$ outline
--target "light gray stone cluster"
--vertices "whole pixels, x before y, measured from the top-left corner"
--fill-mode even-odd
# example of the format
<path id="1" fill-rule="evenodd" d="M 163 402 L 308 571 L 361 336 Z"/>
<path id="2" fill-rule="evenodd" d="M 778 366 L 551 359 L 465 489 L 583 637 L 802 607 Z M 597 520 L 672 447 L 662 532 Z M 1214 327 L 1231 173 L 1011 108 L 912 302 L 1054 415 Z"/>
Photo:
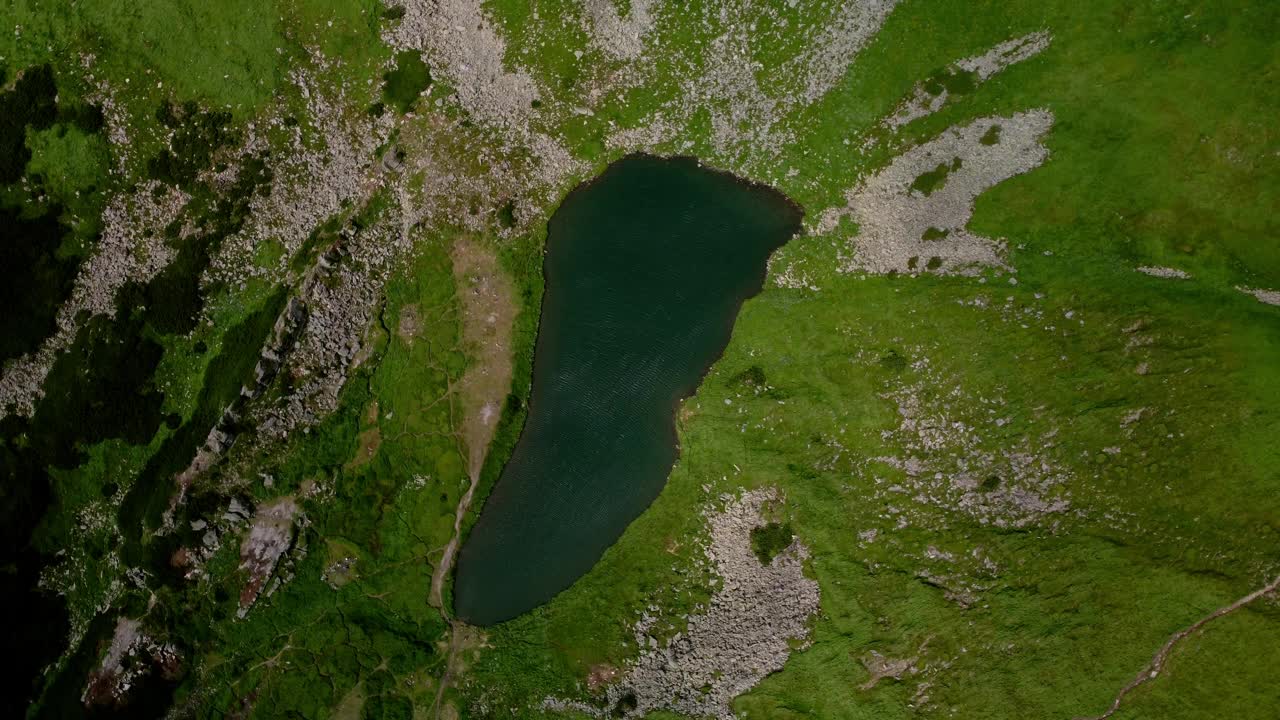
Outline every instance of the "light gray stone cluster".
<path id="1" fill-rule="evenodd" d="M 1182 270 L 1168 267 L 1146 266 L 1141 266 L 1135 269 L 1144 274 L 1159 278 L 1184 280 L 1192 278 L 1190 274 Z"/>
<path id="2" fill-rule="evenodd" d="M 395 47 L 422 51 L 435 73 L 455 88 L 463 107 L 476 116 L 514 130 L 526 125 L 532 113 L 532 101 L 539 99 L 540 94 L 532 77 L 522 69 L 510 70 L 504 65 L 505 41 L 493 27 L 478 0 L 411 0 L 404 3 L 405 14 L 398 24 L 385 33 L 384 38 Z"/>
<path id="3" fill-rule="evenodd" d="M 846 272 L 976 274 L 983 266 L 1009 269 L 1004 258 L 1004 241 L 972 234 L 966 228 L 978 196 L 995 185 L 1041 165 L 1049 155 L 1041 140 L 1054 121 L 1048 110 L 1032 110 L 1005 117 L 984 117 L 964 126 L 954 126 L 935 138 L 896 157 L 888 166 L 846 194 L 847 206 L 825 210 L 814 229 L 819 233 L 835 233 L 842 218 L 851 217 L 860 229 L 850 241 L 854 255 L 844 258 L 839 270 Z M 942 165 L 948 168 L 941 186 L 927 193 L 911 187 L 924 173 L 937 172 Z M 998 135 L 998 142 L 982 142 L 990 133 Z"/>
<path id="4" fill-rule="evenodd" d="M 298 296 L 300 306 L 305 309 L 306 321 L 280 371 L 291 374 L 296 389 L 273 405 L 256 408 L 252 411 L 259 424 L 260 440 L 282 440 L 295 430 L 309 427 L 336 409 L 340 392 L 366 341 L 367 333 L 381 307 L 380 301 L 385 283 L 396 262 L 407 254 L 411 244 L 399 222 L 399 209 L 392 207 L 378 223 L 359 231 L 344 230 L 341 239 L 320 256 L 317 263 L 301 284 Z M 300 312 L 296 306 L 284 312 Z"/>
<path id="5" fill-rule="evenodd" d="M 654 112 L 643 126 L 619 130 L 608 138 L 608 146 L 618 149 L 653 152 L 687 151 L 683 144 L 673 147 L 698 112 L 710 112 L 714 154 L 706 160 L 742 175 L 772 182 L 770 177 L 760 177 L 765 167 L 775 162 L 795 134 L 784 125 L 787 115 L 824 97 L 845 75 L 857 54 L 879 29 L 898 0 L 854 0 L 839 4 L 827 22 L 818 27 L 799 29 L 813 34 L 813 39 L 776 70 L 768 72 L 755 57 L 760 42 L 780 40 L 783 34 L 796 32 L 775 5 L 754 0 L 736 0 L 708 9 L 702 19 L 706 29 L 716 34 L 702 52 L 702 70 L 689 74 L 678 97 Z"/>
<path id="6" fill-rule="evenodd" d="M 979 80 L 984 81 L 1012 64 L 1019 63 L 1036 55 L 1048 47 L 1052 39 L 1049 33 L 1040 31 L 1001 43 L 982 55 L 967 58 L 957 62 L 957 66 L 963 70 L 976 73 Z"/>
<path id="7" fill-rule="evenodd" d="M 731 700 L 751 689 L 766 676 L 782 669 L 794 648 L 808 646 L 808 620 L 819 608 L 819 585 L 804 575 L 803 564 L 809 553 L 799 539 L 765 566 L 752 552 L 751 531 L 765 523 L 761 513 L 766 505 L 783 501 L 780 492 L 770 488 L 723 496 L 724 508 L 706 511 L 710 543 L 705 552 L 721 582 L 705 610 L 687 618 L 687 630 L 674 636 L 664 647 L 657 647 L 646 631 L 656 618 L 646 616 L 636 626 L 636 638 L 643 651 L 620 681 L 606 690 L 611 710 L 625 700 L 634 700 L 634 707 L 624 717 L 640 717 L 662 708 L 693 717 L 733 718 Z M 581 703 L 558 703 L 552 699 L 547 707 L 584 709 Z"/>
<path id="8" fill-rule="evenodd" d="M 541 99 L 542 94 L 532 76 L 522 68 L 509 69 L 504 62 L 506 51 L 505 41 L 492 25 L 479 0 L 406 0 L 404 17 L 384 34 L 384 39 L 395 48 L 421 51 L 434 74 L 455 89 L 458 103 L 472 118 L 498 131 L 495 139 L 510 147 L 523 146 L 539 160 L 536 168 L 540 184 L 554 187 L 584 168 L 557 139 L 536 129 L 539 124 L 534 102 Z"/>
<path id="9" fill-rule="evenodd" d="M 1047 451 L 1054 447 L 1053 434 L 1027 435 L 993 449 L 986 436 L 1008 434 L 1008 421 L 997 414 L 1004 401 L 1000 397 L 979 399 L 968 396 L 950 380 L 933 371 L 926 359 L 915 364 L 927 379 L 888 391 L 881 396 L 896 404 L 900 425 L 882 434 L 882 439 L 898 452 L 870 460 L 902 472 L 902 479 L 875 491 L 906 522 L 906 513 L 894 505 L 894 498 L 967 516 L 982 524 L 1005 528 L 1022 528 L 1070 510 L 1066 487 L 1072 475 L 1056 463 Z M 965 409 L 976 405 L 978 412 Z"/>
<path id="10" fill-rule="evenodd" d="M 821 30 L 814 39 L 805 45 L 805 50 L 784 70 L 784 74 L 804 79 L 803 90 L 796 98 L 796 102 L 811 104 L 821 99 L 842 79 L 858 53 L 880 28 L 892 10 L 896 7 L 898 0 L 847 0 L 837 4 L 836 14 Z"/>
<path id="11" fill-rule="evenodd" d="M 122 173 L 131 161 L 129 127 L 129 117 L 125 108 L 117 101 L 115 91 L 105 79 L 98 78 L 93 68 L 97 57 L 92 53 L 81 53 L 79 60 L 85 74 L 85 80 L 91 89 L 86 99 L 102 110 L 106 128 L 106 135 L 116 161 L 113 172 Z"/>
<path id="12" fill-rule="evenodd" d="M 954 73 L 960 71 L 973 73 L 975 82 L 980 84 L 1007 67 L 1035 56 L 1049 45 L 1052 36 L 1045 32 L 1036 32 L 998 44 L 983 54 L 963 59 L 952 64 L 947 71 Z M 949 92 L 944 88 L 935 94 L 922 82 L 916 84 L 910 96 L 888 117 L 883 121 L 883 125 L 892 130 L 896 130 L 915 120 L 939 111 L 949 101 Z"/>
<path id="13" fill-rule="evenodd" d="M 1242 287 L 1237 287 L 1238 291 L 1251 295 L 1264 304 L 1280 306 L 1280 291 L 1257 288 Z"/>
<path id="14" fill-rule="evenodd" d="M 95 253 L 85 260 L 78 273 L 70 297 L 57 312 L 55 333 L 45 340 L 37 351 L 7 362 L 0 377 L 0 416 L 15 413 L 29 417 L 43 394 L 42 385 L 58 355 L 73 343 L 84 318 L 100 315 L 114 316 L 116 292 L 129 281 L 144 282 L 151 279 L 171 261 L 176 252 L 165 240 L 164 228 L 179 217 L 190 197 L 182 191 L 154 181 L 145 181 L 131 192 L 121 193 L 113 198 L 102 214 L 103 230 Z"/>
<path id="15" fill-rule="evenodd" d="M 653 12 L 654 0 L 631 0 L 628 11 L 624 16 L 619 13 L 614 0 L 582 0 L 588 21 L 586 29 L 594 45 L 611 57 L 620 60 L 634 60 L 640 56 L 644 48 L 644 39 L 653 28 L 655 21 Z"/>
<path id="16" fill-rule="evenodd" d="M 280 116 L 264 121 L 277 132 L 285 130 L 292 134 L 286 151 L 273 153 L 270 160 L 274 180 L 269 194 L 253 196 L 246 226 L 225 241 L 212 262 L 209 276 L 235 283 L 254 273 L 266 275 L 270 271 L 256 267 L 252 259 L 262 243 L 277 239 L 285 248 L 276 272 L 286 270 L 287 262 L 317 226 L 342 211 L 347 205 L 363 198 L 379 181 L 374 150 L 389 137 L 393 124 L 388 114 L 376 119 L 364 113 L 353 115 L 343 112 L 349 103 L 341 90 L 327 92 L 319 87 L 309 72 L 296 68 L 289 77 L 306 101 L 310 127 L 305 130 L 300 126 L 287 127 Z M 252 123 L 239 154 L 243 158 L 267 147 L 260 128 Z"/>

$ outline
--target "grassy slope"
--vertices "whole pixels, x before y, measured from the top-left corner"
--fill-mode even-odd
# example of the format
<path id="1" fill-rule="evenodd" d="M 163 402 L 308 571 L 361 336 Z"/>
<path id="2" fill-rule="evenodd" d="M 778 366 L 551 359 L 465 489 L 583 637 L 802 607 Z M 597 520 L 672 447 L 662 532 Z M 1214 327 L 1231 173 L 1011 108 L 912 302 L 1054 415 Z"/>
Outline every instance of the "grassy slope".
<path id="1" fill-rule="evenodd" d="M 277 83 L 275 48 L 281 41 L 276 20 L 278 3 L 232 2 L 214 5 L 186 0 L 179 2 L 147 1 L 125 5 L 98 0 L 77 3 L 65 12 L 50 12 L 33 2 L 19 2 L 12 10 L 15 22 L 22 30 L 5 39 L 6 56 L 16 67 L 40 60 L 47 48 L 55 52 L 81 48 L 97 54 L 102 74 L 149 86 L 166 80 L 180 96 L 205 98 L 218 104 L 252 108 L 269 99 Z"/>

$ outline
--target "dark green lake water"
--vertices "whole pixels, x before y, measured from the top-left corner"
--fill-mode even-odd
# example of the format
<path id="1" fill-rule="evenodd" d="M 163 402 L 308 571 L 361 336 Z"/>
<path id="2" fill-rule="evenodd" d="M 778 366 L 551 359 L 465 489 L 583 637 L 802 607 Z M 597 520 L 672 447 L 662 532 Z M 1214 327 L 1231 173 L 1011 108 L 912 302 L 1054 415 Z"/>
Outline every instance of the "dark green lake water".
<path id="1" fill-rule="evenodd" d="M 459 555 L 454 591 L 456 613 L 471 623 L 483 625 L 504 621 L 544 603 L 584 574 L 660 492 L 677 456 L 674 414 L 678 400 L 694 393 L 705 372 L 725 348 L 742 301 L 760 291 L 769 255 L 800 229 L 801 211 L 778 192 L 702 168 L 694 160 L 630 156 L 611 165 L 602 176 L 574 190 L 550 220 L 544 269 L 546 289 L 535 353 L 529 414 L 522 435 Z"/>

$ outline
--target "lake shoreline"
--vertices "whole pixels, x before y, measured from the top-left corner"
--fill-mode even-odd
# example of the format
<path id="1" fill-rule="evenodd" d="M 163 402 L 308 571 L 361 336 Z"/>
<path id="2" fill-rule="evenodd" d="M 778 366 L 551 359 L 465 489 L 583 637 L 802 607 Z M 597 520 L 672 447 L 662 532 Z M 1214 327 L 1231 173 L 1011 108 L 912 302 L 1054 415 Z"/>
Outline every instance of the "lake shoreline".
<path id="1" fill-rule="evenodd" d="M 661 166 L 679 176 L 695 177 L 706 186 L 725 183 L 726 193 L 755 213 L 771 213 L 770 222 L 783 230 L 751 248 L 760 260 L 750 273 L 736 276 L 732 294 L 717 298 L 724 319 L 705 322 L 696 338 L 723 338 L 706 361 L 699 363 L 696 372 L 665 394 L 660 442 L 669 451 L 671 460 L 661 471 L 661 481 L 620 529 L 595 554 L 585 572 L 613 545 L 629 525 L 657 499 L 681 455 L 676 415 L 685 399 L 694 396 L 715 364 L 721 359 L 732 336 L 732 330 L 746 301 L 760 294 L 768 278 L 769 260 L 778 249 L 803 233 L 804 210 L 798 203 L 767 185 L 739 177 L 729 172 L 707 166 L 688 155 L 666 157 L 634 152 L 608 165 L 599 175 L 576 186 L 566 196 L 549 221 L 543 255 L 543 295 L 539 314 L 532 366 L 532 385 L 525 422 L 511 451 L 456 559 L 454 601 L 457 616 L 480 626 L 506 621 L 550 600 L 571 585 L 573 581 L 521 612 L 491 621 L 468 616 L 465 594 L 460 603 L 457 579 L 469 572 L 469 549 L 477 533 L 486 531 L 485 513 L 512 512 L 492 503 L 510 503 L 522 490 L 508 485 L 513 464 L 532 452 L 534 424 L 548 397 L 540 397 L 539 389 L 551 386 L 557 367 L 548 366 L 547 359 L 564 351 L 551 343 L 564 343 L 563 304 L 572 291 L 569 279 L 561 276 L 566 258 L 585 249 L 564 243 L 593 242 L 592 236 L 579 237 L 564 227 L 566 207 L 573 214 L 587 196 L 629 170 Z M 715 208 L 706 215 L 718 222 L 726 208 Z M 744 249 L 731 246 L 738 238 L 731 236 L 729 246 L 734 253 Z M 679 265 L 672 263 L 672 273 L 679 273 Z"/>

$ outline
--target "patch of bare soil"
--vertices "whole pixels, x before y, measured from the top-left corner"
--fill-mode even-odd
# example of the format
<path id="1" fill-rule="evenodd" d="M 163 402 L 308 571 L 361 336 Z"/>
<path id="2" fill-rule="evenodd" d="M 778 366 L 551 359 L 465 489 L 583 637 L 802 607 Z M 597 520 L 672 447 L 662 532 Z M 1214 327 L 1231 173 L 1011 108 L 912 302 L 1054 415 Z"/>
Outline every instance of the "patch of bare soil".
<path id="1" fill-rule="evenodd" d="M 451 635 L 445 673 L 441 679 L 433 707 L 433 714 L 436 720 L 456 720 L 459 715 L 457 708 L 450 702 L 443 701 L 444 696 L 453 678 L 460 676 L 465 672 L 469 661 L 474 661 L 478 656 L 482 648 L 486 647 L 486 637 L 479 629 L 454 620 Z"/>
<path id="2" fill-rule="evenodd" d="M 470 476 L 478 475 L 496 428 L 512 379 L 512 331 L 518 308 L 512 283 L 491 249 L 476 240 L 464 237 L 455 243 L 452 254 L 455 284 L 461 307 L 463 332 L 462 347 L 469 360 L 468 368 L 461 380 L 458 389 L 463 411 L 462 435 L 468 454 L 468 468 Z"/>
<path id="3" fill-rule="evenodd" d="M 248 533 L 242 542 L 240 550 L 240 569 L 248 572 L 248 580 L 241 592 L 237 616 L 243 618 L 259 596 L 280 558 L 292 543 L 294 519 L 300 508 L 292 496 L 285 496 L 259 506 Z"/>
<path id="4" fill-rule="evenodd" d="M 614 682 L 619 676 L 620 672 L 617 667 L 606 663 L 591 666 L 587 679 L 587 685 L 589 690 L 593 693 Z"/>
<path id="5" fill-rule="evenodd" d="M 863 690 L 871 690 L 882 680 L 887 678 L 899 681 L 905 674 L 913 674 L 918 671 L 915 665 L 919 657 L 901 658 L 890 658 L 872 650 L 861 662 L 869 674 L 870 678 L 859 687 Z"/>
<path id="6" fill-rule="evenodd" d="M 358 434 L 358 446 L 356 454 L 347 465 L 348 468 L 355 468 L 367 463 L 375 456 L 382 442 L 382 437 L 379 427 L 373 427 Z"/>
<path id="7" fill-rule="evenodd" d="M 468 359 L 468 367 L 456 388 L 462 409 L 461 436 L 467 451 L 470 486 L 458 504 L 455 515 L 454 533 L 433 573 L 429 601 L 434 607 L 442 607 L 442 587 L 456 553 L 462 521 L 468 510 L 512 380 L 512 331 L 518 308 L 513 285 L 491 248 L 470 237 L 464 236 L 455 243 L 451 253 L 456 291 L 461 309 L 462 327 L 462 348 Z"/>
<path id="8" fill-rule="evenodd" d="M 359 720 L 363 717 L 362 713 L 366 698 L 363 681 L 354 686 L 340 701 L 334 708 L 330 716 L 332 720 Z"/>
<path id="9" fill-rule="evenodd" d="M 407 344 L 412 345 L 413 340 L 421 334 L 423 328 L 423 324 L 418 305 L 414 304 L 407 304 L 400 309 L 396 332 L 397 336 Z"/>

